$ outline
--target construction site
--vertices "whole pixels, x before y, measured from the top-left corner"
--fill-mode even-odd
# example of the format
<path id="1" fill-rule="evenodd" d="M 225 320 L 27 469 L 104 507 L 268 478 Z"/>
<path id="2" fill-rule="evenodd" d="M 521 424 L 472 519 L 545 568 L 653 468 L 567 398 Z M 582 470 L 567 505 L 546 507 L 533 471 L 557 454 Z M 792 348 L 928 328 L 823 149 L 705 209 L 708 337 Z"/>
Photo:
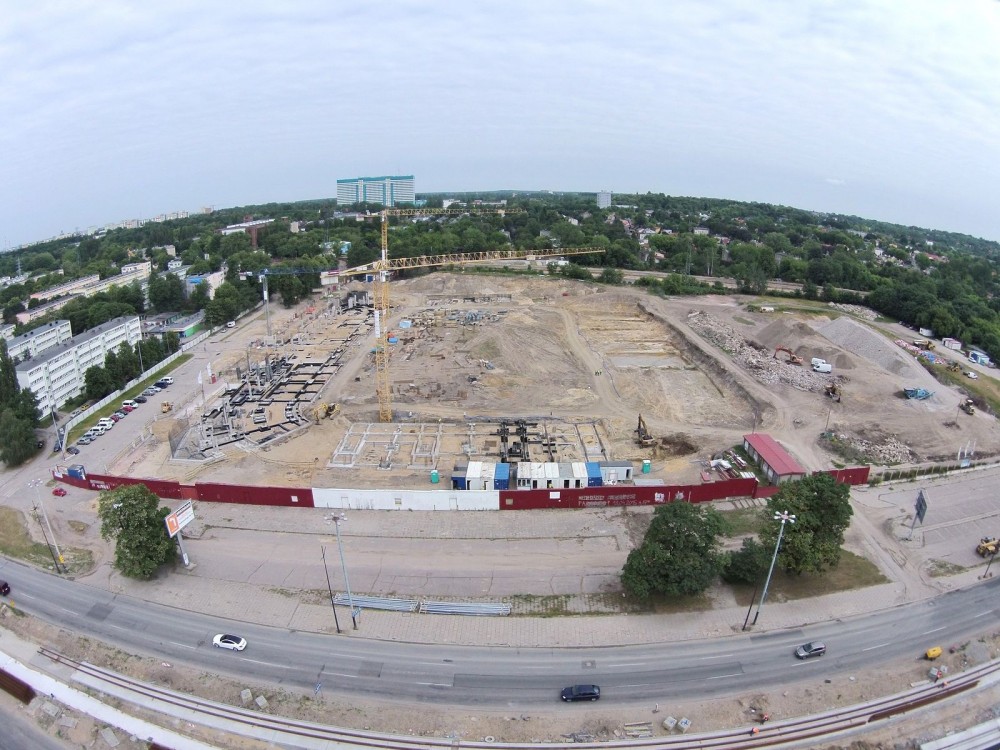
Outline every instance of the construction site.
<path id="1" fill-rule="evenodd" d="M 431 475 L 470 461 L 648 462 L 647 482 L 698 482 L 748 432 L 768 432 L 811 471 L 851 462 L 896 465 L 995 454 L 1000 444 L 994 417 L 973 408 L 968 393 L 942 387 L 868 310 L 805 303 L 763 308 L 738 296 L 662 299 L 641 289 L 590 284 L 544 274 L 515 276 L 439 272 L 392 282 L 387 328 L 387 399 L 376 392 L 378 341 L 372 306 L 363 304 L 367 287 L 358 281 L 291 310 L 272 309 L 221 333 L 191 353 L 216 375 L 211 386 L 188 384 L 190 396 L 152 426 L 153 440 L 118 456 L 106 469 L 143 476 L 266 484 L 433 488 Z M 388 400 L 392 421 L 379 419 Z"/>

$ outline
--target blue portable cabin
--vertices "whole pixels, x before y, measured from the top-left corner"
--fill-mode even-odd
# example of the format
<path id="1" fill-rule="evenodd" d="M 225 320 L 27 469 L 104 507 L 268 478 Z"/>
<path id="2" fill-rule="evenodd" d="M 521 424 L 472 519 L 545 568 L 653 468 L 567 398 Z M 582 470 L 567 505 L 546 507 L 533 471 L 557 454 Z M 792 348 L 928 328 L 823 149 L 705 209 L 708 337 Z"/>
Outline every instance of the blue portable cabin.
<path id="1" fill-rule="evenodd" d="M 493 485 L 494 490 L 509 490 L 510 470 L 510 464 L 506 463 L 496 463 Z"/>
<path id="2" fill-rule="evenodd" d="M 596 487 L 603 486 L 603 480 L 599 463 L 597 462 L 585 462 L 588 478 L 588 487 Z"/>
<path id="3" fill-rule="evenodd" d="M 468 469 L 468 465 L 460 465 L 456 464 L 453 469 L 451 477 L 452 488 L 456 490 L 466 490 L 467 488 L 466 480 Z"/>

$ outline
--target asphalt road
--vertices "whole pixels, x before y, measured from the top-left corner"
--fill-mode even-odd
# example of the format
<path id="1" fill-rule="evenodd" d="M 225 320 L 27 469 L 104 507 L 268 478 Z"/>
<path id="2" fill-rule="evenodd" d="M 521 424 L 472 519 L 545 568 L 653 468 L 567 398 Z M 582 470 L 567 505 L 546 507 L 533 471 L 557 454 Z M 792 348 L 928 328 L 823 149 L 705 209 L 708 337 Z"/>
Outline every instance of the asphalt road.
<path id="1" fill-rule="evenodd" d="M 602 700 L 620 703 L 678 698 L 702 698 L 778 686 L 809 676 L 817 679 L 900 658 L 918 658 L 929 645 L 948 645 L 995 626 L 999 615 L 997 593 L 1000 579 L 875 614 L 798 629 L 709 640 L 597 648 L 533 649 L 445 646 L 366 640 L 353 637 L 305 633 L 242 623 L 152 604 L 63 579 L 6 560 L 0 566 L 0 576 L 12 582 L 14 600 L 23 611 L 79 633 L 103 639 L 124 649 L 204 670 L 308 690 L 321 683 L 325 691 L 449 705 L 528 709 L 542 702 L 551 702 L 564 685 L 594 682 L 602 686 Z M 248 638 L 249 647 L 239 654 L 214 648 L 210 640 L 218 632 L 232 632 Z M 792 652 L 798 644 L 817 639 L 828 643 L 828 655 L 806 661 L 795 660 Z"/>

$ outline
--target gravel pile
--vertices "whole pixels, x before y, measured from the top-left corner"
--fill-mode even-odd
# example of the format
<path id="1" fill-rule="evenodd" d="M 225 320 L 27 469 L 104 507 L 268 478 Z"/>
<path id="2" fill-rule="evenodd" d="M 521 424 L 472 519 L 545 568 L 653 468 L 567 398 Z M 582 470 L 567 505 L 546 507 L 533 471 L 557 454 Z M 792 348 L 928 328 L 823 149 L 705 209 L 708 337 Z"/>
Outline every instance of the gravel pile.
<path id="1" fill-rule="evenodd" d="M 821 334 L 836 345 L 877 365 L 883 369 L 898 375 L 909 374 L 910 368 L 914 365 L 912 358 L 908 357 L 888 340 L 848 317 L 841 317 L 822 326 L 818 330 Z"/>
<path id="2" fill-rule="evenodd" d="M 755 379 L 766 385 L 783 384 L 803 391 L 816 392 L 821 390 L 825 381 L 814 375 L 807 364 L 802 366 L 790 365 L 783 359 L 776 359 L 770 350 L 762 350 L 752 345 L 731 327 L 711 314 L 699 311 L 692 311 L 687 318 L 688 325 L 700 336 L 729 354 L 736 363 L 749 371 Z"/>

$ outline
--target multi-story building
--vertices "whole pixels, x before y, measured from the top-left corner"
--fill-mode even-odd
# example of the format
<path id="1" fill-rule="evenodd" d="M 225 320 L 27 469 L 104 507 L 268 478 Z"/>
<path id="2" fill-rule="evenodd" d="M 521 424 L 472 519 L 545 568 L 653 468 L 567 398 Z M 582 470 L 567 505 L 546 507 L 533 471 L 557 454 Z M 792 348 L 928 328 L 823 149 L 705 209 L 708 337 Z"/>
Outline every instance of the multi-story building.
<path id="1" fill-rule="evenodd" d="M 391 176 L 365 177 L 337 180 L 337 200 L 339 205 L 348 205 L 358 203 L 376 203 L 388 207 L 392 207 L 402 203 L 413 203 L 415 199 L 414 184 L 414 175 L 407 176 Z"/>
<path id="2" fill-rule="evenodd" d="M 610 208 L 612 201 L 612 193 L 609 191 L 601 191 L 597 193 L 597 204 L 599 209 Z"/>
<path id="3" fill-rule="evenodd" d="M 116 349 L 124 342 L 133 346 L 141 339 L 141 327 L 138 315 L 114 319 L 51 347 L 17 365 L 15 369 L 19 385 L 34 392 L 37 397 L 40 410 L 46 414 L 56 409 L 69 399 L 84 392 L 86 370 L 93 366 L 103 366 L 107 353 Z"/>
<path id="4" fill-rule="evenodd" d="M 71 322 L 67 320 L 56 320 L 48 323 L 33 330 L 7 340 L 8 353 L 12 359 L 25 359 L 33 357 L 54 346 L 72 338 Z"/>

